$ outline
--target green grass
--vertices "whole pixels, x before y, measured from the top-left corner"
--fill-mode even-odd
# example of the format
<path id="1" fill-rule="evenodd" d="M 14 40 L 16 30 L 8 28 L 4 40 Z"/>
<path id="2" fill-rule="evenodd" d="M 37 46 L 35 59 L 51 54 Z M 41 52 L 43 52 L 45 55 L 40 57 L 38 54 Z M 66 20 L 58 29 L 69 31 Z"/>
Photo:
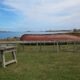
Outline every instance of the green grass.
<path id="1" fill-rule="evenodd" d="M 18 50 L 17 55 L 18 63 L 16 64 L 12 64 L 7 66 L 7 68 L 5 68 L 5 69 L 0 66 L 0 80 L 80 80 L 80 52 L 66 51 L 68 52 L 62 51 L 58 52 L 55 50 L 57 49 L 52 46 L 42 46 L 41 50 L 40 51 L 40 47 L 34 46 L 24 46 L 24 51 L 22 47 L 18 45 Z"/>

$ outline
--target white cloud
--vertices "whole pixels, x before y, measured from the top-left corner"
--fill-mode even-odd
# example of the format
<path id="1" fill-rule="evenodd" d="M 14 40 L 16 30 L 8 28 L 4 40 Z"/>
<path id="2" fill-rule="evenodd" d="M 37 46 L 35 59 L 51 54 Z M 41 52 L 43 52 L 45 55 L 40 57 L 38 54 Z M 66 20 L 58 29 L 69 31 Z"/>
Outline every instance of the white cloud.
<path id="1" fill-rule="evenodd" d="M 4 3 L 5 4 L 10 6 L 16 10 L 17 11 L 21 12 L 25 17 L 26 19 L 28 16 L 29 19 L 37 21 L 43 21 L 51 23 L 55 23 L 59 22 L 57 23 L 64 22 L 70 22 L 68 21 L 73 22 L 76 20 L 74 19 L 76 16 L 80 17 L 79 13 L 80 15 L 80 9 L 76 10 L 76 9 L 80 7 L 80 0 L 32 0 L 34 1 L 30 0 L 5 0 Z M 64 12 L 64 16 L 63 15 L 59 16 L 61 15 L 57 16 L 57 15 L 55 17 L 55 14 L 60 14 L 58 13 L 62 13 L 63 14 Z M 68 15 L 65 14 L 66 12 Z M 78 23 L 80 20 L 80 19 L 77 20 L 79 20 Z"/>

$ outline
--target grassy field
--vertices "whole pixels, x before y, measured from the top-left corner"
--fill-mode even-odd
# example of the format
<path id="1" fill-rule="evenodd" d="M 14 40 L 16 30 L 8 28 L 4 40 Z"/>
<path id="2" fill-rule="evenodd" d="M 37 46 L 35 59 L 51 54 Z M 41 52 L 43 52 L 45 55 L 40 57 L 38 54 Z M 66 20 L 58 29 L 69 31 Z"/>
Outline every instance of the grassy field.
<path id="1" fill-rule="evenodd" d="M 61 51 L 57 52 L 55 48 L 56 47 L 50 46 L 42 46 L 41 50 L 40 47 L 34 46 L 29 46 L 31 45 L 27 46 L 28 45 L 24 46 L 24 50 L 23 51 L 23 47 L 19 45 L 18 46 L 17 49 L 18 47 L 17 55 L 18 63 L 16 64 L 12 64 L 7 66 L 7 68 L 5 68 L 5 69 L 0 66 L 0 80 L 80 80 L 80 52 L 68 51 Z"/>

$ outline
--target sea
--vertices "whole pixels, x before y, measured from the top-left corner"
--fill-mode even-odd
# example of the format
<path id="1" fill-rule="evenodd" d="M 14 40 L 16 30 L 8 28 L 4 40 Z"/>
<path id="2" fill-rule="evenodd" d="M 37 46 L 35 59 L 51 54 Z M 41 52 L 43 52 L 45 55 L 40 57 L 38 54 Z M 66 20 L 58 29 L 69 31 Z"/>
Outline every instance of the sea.
<path id="1" fill-rule="evenodd" d="M 61 32 L 63 31 L 58 32 L 60 31 L 56 32 L 51 32 L 39 31 L 32 31 L 28 32 L 0 32 L 0 39 L 5 39 L 9 38 L 20 37 L 24 34 L 50 34 L 63 33 L 67 33 L 65 31 Z"/>

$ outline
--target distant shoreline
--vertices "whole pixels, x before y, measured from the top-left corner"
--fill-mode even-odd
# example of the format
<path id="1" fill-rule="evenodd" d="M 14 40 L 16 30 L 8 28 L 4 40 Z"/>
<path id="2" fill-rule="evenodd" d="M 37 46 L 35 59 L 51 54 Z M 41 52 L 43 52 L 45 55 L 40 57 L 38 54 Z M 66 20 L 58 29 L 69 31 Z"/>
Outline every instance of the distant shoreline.
<path id="1" fill-rule="evenodd" d="M 80 32 L 80 31 L 73 32 L 72 30 L 57 30 L 53 31 L 34 31 L 22 32 L 16 32 L 4 31 L 0 31 L 0 39 L 7 39 L 11 38 L 20 37 L 24 34 L 68 34 L 75 35 L 79 35 L 80 36 L 79 34 Z"/>

